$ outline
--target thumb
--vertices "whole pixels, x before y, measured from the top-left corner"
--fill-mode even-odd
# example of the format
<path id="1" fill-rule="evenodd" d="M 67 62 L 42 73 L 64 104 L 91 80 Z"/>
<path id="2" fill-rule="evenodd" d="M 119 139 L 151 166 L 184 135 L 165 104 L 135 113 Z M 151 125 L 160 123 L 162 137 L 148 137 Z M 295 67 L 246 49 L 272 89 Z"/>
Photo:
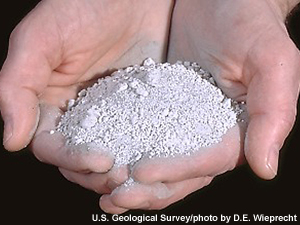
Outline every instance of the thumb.
<path id="1" fill-rule="evenodd" d="M 0 73 L 0 108 L 4 123 L 4 128 L 3 143 L 5 148 L 10 151 L 17 151 L 27 146 L 31 140 L 35 132 L 39 118 L 39 101 L 38 96 L 46 87 L 51 73 L 51 69 L 45 55 L 42 50 L 37 48 L 41 45 L 36 41 L 39 39 L 29 35 L 25 35 L 26 31 L 22 28 L 18 28 L 11 37 L 7 58 Z"/>
<path id="2" fill-rule="evenodd" d="M 28 145 L 36 129 L 38 122 L 39 115 L 39 111 L 38 100 L 34 92 L 26 88 L 21 87 L 17 88 L 17 86 L 12 87 L 8 82 L 3 82 L 4 79 L 0 79 L 0 104 L 1 114 L 3 118 L 4 122 L 4 126 L 3 143 L 5 148 L 10 151 L 14 151 L 22 149 Z M 4 76 L 1 72 L 1 77 L 5 77 Z"/>
<path id="3" fill-rule="evenodd" d="M 279 57 L 272 55 L 272 64 L 265 60 L 266 66 L 262 67 L 252 79 L 248 91 L 247 102 L 249 117 L 249 124 L 247 130 L 245 142 L 245 152 L 246 158 L 250 166 L 255 173 L 262 178 L 267 179 L 272 179 L 277 175 L 279 152 L 286 138 L 294 125 L 296 113 L 297 100 L 299 92 L 299 75 L 300 73 L 298 64 L 299 60 L 299 55 L 298 51 L 291 51 L 285 55 L 290 57 L 284 57 L 284 50 Z"/>
<path id="4" fill-rule="evenodd" d="M 0 74 L 0 104 L 1 114 L 4 121 L 4 126 L 3 143 L 5 148 L 10 151 L 17 151 L 27 146 L 31 140 L 37 127 L 39 119 L 39 101 L 38 96 L 45 87 L 45 79 L 40 76 L 42 73 L 46 77 L 51 72 L 45 66 L 35 66 L 41 63 L 42 59 L 33 59 L 37 57 L 31 57 L 26 59 L 22 57 L 16 56 L 12 53 L 7 59 Z"/>

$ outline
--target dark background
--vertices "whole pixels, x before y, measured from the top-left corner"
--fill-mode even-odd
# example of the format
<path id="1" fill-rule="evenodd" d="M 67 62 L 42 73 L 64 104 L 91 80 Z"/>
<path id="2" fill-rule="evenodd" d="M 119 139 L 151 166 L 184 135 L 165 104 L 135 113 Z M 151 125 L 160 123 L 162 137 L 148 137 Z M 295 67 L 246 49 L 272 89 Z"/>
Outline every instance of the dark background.
<path id="1" fill-rule="evenodd" d="M 9 221 L 9 225 L 17 222 L 35 222 L 66 221 L 70 223 L 82 221 L 86 224 L 91 220 L 93 213 L 103 214 L 98 205 L 99 195 L 80 187 L 65 180 L 55 167 L 41 163 L 32 156 L 28 149 L 15 153 L 8 153 L 1 145 L 0 154 L 0 221 Z M 269 215 L 273 215 L 300 214 L 299 205 L 300 188 L 299 181 L 299 139 L 299 115 L 296 124 L 291 134 L 282 149 L 278 175 L 273 181 L 264 181 L 256 177 L 246 165 L 226 174 L 216 178 L 209 186 L 189 196 L 183 200 L 159 212 L 147 212 L 147 214 L 160 213 L 171 215 L 189 215 L 193 214 L 210 215 L 210 214 L 219 216 L 221 213 L 226 215 L 259 213 Z M 2 65 L 6 57 L 9 37 L 10 33 L 20 20 L 37 4 L 38 0 L 12 0 L 9 4 L 1 2 L 0 25 L 1 38 L 0 53 L 0 64 Z M 296 12 L 290 19 L 288 25 L 290 33 L 298 47 L 300 46 L 300 35 L 299 31 L 300 19 L 300 12 Z M 139 215 L 146 213 L 142 211 L 131 211 L 130 214 Z M 0 121 L 1 132 L 4 123 Z"/>

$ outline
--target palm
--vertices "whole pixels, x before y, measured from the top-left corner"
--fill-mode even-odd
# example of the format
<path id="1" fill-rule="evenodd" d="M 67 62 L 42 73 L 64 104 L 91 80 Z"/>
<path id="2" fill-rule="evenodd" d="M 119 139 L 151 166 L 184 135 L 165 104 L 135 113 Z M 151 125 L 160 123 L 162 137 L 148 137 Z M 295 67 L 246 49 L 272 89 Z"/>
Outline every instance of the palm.
<path id="1" fill-rule="evenodd" d="M 142 8 L 139 2 L 134 5 L 129 5 L 128 2 L 120 3 L 109 2 L 105 5 L 100 1 L 93 1 L 83 2 L 69 1 L 57 2 L 45 1 L 43 5 L 52 4 L 52 7 L 44 6 L 49 12 L 45 13 L 43 8 L 39 7 L 35 13 L 38 14 L 41 9 L 45 15 L 51 14 L 50 18 L 47 16 L 45 23 L 40 22 L 34 29 L 41 29 L 47 25 L 51 31 L 48 44 L 49 60 L 52 71 L 47 86 L 44 96 L 49 100 L 57 100 L 61 103 L 62 98 L 69 99 L 69 94 L 75 94 L 77 91 L 74 86 L 106 74 L 112 70 L 131 64 L 138 63 L 148 56 L 152 57 L 159 61 L 163 60 L 165 56 L 165 37 L 168 24 L 167 12 L 169 8 L 170 3 L 164 3 L 163 7 L 165 11 L 158 15 L 163 22 L 158 24 L 152 23 L 155 9 L 148 10 L 149 6 L 145 4 Z M 58 100 L 55 93 L 63 91 L 65 94 L 59 93 Z M 37 37 L 35 38 L 42 40 L 44 38 Z M 29 20 L 36 18 L 30 17 Z M 149 17 L 145 19 L 145 15 Z"/>
<path id="2" fill-rule="evenodd" d="M 220 9 L 214 10 L 213 2 L 205 1 L 195 1 L 189 5 L 178 4 L 176 10 L 178 15 L 185 15 L 186 20 L 182 20 L 178 17 L 174 17 L 169 56 L 169 60 L 174 60 L 177 58 L 181 58 L 199 62 L 213 74 L 218 84 L 225 93 L 231 97 L 240 100 L 246 100 L 251 79 L 258 71 L 271 61 L 275 64 L 278 59 L 277 55 L 281 55 L 289 51 L 279 48 L 293 45 L 287 34 L 283 23 L 280 17 L 274 14 L 270 5 L 264 1 L 257 2 L 255 6 L 251 8 L 247 8 L 248 2 L 243 0 L 239 3 L 232 1 L 222 5 Z M 195 7 L 195 5 L 200 5 L 203 7 Z M 197 10 L 198 14 L 192 11 Z M 254 60 L 259 61 L 258 65 Z M 285 55 L 281 58 L 285 59 Z M 262 54 L 267 52 L 269 54 Z"/>

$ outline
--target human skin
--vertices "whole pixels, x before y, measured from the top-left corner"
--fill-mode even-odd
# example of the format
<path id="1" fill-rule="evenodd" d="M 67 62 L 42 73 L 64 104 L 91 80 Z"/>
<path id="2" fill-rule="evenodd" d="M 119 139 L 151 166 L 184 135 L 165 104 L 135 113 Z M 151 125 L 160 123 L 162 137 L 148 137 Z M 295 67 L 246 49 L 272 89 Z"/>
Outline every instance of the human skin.
<path id="1" fill-rule="evenodd" d="M 279 151 L 293 126 L 295 120 L 297 100 L 299 93 L 300 68 L 299 63 L 299 52 L 289 37 L 285 25 L 286 13 L 295 5 L 297 1 L 285 2 L 291 5 L 284 5 L 282 1 L 275 2 L 269 1 L 218 1 L 192 0 L 187 4 L 183 1 L 177 1 L 173 14 L 168 55 L 168 61 L 173 62 L 178 59 L 199 62 L 206 69 L 212 73 L 219 86 L 228 96 L 241 101 L 246 101 L 249 119 L 246 132 L 244 145 L 237 140 L 238 134 L 237 128 L 225 137 L 220 147 L 215 146 L 207 152 L 195 154 L 189 159 L 172 159 L 148 160 L 140 161 L 131 172 L 134 179 L 142 183 L 139 187 L 119 187 L 110 195 L 103 195 L 102 200 L 102 208 L 109 208 L 109 212 L 116 212 L 133 208 L 156 209 L 162 208 L 192 192 L 208 184 L 216 175 L 232 169 L 242 161 L 241 151 L 254 172 L 259 176 L 265 179 L 272 179 L 277 174 Z M 165 198 L 156 195 L 158 183 L 165 194 Z M 240 134 L 244 128 L 240 125 Z M 132 199 L 136 199 L 136 204 L 133 203 Z M 230 144 L 226 143 L 229 138 Z"/>
<path id="2" fill-rule="evenodd" d="M 254 172 L 264 179 L 271 179 L 277 174 L 278 160 L 278 153 L 293 125 L 295 120 L 297 102 L 299 91 L 299 52 L 289 37 L 284 23 L 285 19 L 284 13 L 287 9 L 278 4 L 283 2 L 279 1 L 275 4 L 271 1 L 253 1 L 250 5 L 249 1 L 227 1 L 225 5 L 219 1 L 192 1 L 190 5 L 178 1 L 177 10 L 178 15 L 184 15 L 185 20 L 175 16 L 173 17 L 169 56 L 169 60 L 173 62 L 177 58 L 201 62 L 202 66 L 211 71 L 219 86 L 228 96 L 238 100 L 246 101 L 249 115 L 249 124 L 245 141 L 245 152 L 247 160 Z M 290 4 L 296 2 L 291 0 Z M 279 11 L 282 7 L 283 11 Z M 206 21 L 202 23 L 198 21 Z"/>
<path id="3" fill-rule="evenodd" d="M 146 2 L 134 1 L 107 1 L 103 0 L 83 1 L 74 1 L 44 0 L 28 14 L 14 30 L 11 36 L 8 55 L 1 71 L 0 82 L 0 99 L 1 113 L 4 120 L 4 145 L 7 150 L 14 151 L 20 150 L 31 143 L 32 150 L 38 159 L 65 169 L 79 172 L 106 172 L 111 168 L 113 160 L 110 156 L 101 154 L 83 154 L 66 149 L 63 138 L 57 134 L 49 136 L 49 131 L 55 127 L 58 117 L 65 108 L 68 99 L 76 97 L 78 90 L 92 83 L 96 79 L 109 73 L 115 69 L 131 64 L 138 63 L 148 56 L 152 57 L 157 61 L 165 60 L 169 20 L 172 1 L 165 1 L 155 7 Z"/>
<path id="4" fill-rule="evenodd" d="M 58 134 L 50 135 L 49 131 L 54 128 L 67 100 L 76 96 L 79 89 L 114 69 L 141 62 L 145 58 L 150 56 L 157 61 L 166 61 L 166 49 L 169 31 L 170 15 L 174 5 L 172 1 L 143 2 L 137 1 L 71 1 L 45 0 L 22 21 L 12 34 L 8 56 L 1 72 L 0 81 L 0 107 L 5 123 L 4 144 L 7 149 L 12 151 L 20 149 L 31 142 L 33 153 L 42 161 L 56 165 L 67 178 L 99 193 L 104 193 L 100 200 L 100 205 L 106 212 L 121 213 L 129 209 L 158 209 L 163 208 L 206 185 L 217 175 L 232 169 L 241 162 L 243 155 L 243 126 L 234 128 L 219 145 L 192 158 L 174 158 L 171 163 L 161 160 L 141 160 L 131 172 L 126 168 L 113 168 L 113 158 L 108 154 L 82 153 L 65 148 L 63 138 Z M 266 179 L 274 177 L 277 169 L 278 151 L 294 122 L 296 101 L 299 93 L 299 54 L 286 32 L 284 25 L 285 5 L 281 2 L 251 1 L 237 1 L 195 1 L 194 4 L 184 5 L 181 1 L 177 1 L 174 11 L 171 31 L 168 60 L 173 61 L 179 58 L 198 62 L 212 73 L 220 86 L 229 96 L 242 100 L 246 100 L 250 117 L 246 140 L 246 157 L 254 172 Z M 119 185 L 130 175 L 142 183 L 128 188 Z M 278 142 L 274 151 L 269 153 L 270 146 Z M 259 136 L 259 132 L 269 134 L 270 138 Z M 277 104 L 283 105 L 278 113 Z M 209 28 L 211 32 L 200 32 Z M 10 104 L 14 98 L 15 105 Z M 277 90 L 283 91 L 276 95 Z M 203 7 L 204 13 L 199 13 Z"/>

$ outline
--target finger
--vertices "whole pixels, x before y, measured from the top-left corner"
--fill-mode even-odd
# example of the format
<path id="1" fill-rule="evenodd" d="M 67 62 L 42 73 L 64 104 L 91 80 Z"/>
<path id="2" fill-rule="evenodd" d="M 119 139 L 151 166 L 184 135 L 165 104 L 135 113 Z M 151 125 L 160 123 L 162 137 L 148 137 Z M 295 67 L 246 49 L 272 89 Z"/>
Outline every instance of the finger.
<path id="1" fill-rule="evenodd" d="M 35 18 L 31 19 L 35 15 L 33 13 L 22 21 L 18 27 L 16 28 L 11 36 L 7 59 L 4 64 L 0 74 L 0 106 L 1 112 L 4 122 L 4 137 L 3 141 L 6 149 L 12 151 L 16 151 L 21 149 L 28 145 L 33 136 L 37 126 L 39 118 L 39 106 L 38 95 L 43 91 L 46 86 L 51 73 L 51 68 L 57 61 L 53 59 L 60 54 L 56 45 L 58 42 L 52 38 L 54 34 L 49 35 L 52 31 L 50 26 L 49 29 L 38 29 L 43 23 Z"/>
<path id="2" fill-rule="evenodd" d="M 91 150 L 88 146 L 84 145 L 73 146 L 69 146 L 65 143 L 65 139 L 58 133 L 54 134 L 50 134 L 50 132 L 44 131 L 34 138 L 32 142 L 31 148 L 34 154 L 40 161 L 70 170 L 80 172 L 85 172 L 87 171 L 99 173 L 104 173 L 110 170 L 114 162 L 113 156 L 108 152 L 101 151 L 100 149 L 96 150 Z"/>
<path id="3" fill-rule="evenodd" d="M 41 113 L 39 127 L 33 140 L 32 141 L 31 148 L 36 157 L 43 162 L 47 163 L 70 170 L 75 171 L 89 171 L 99 173 L 107 172 L 113 166 L 114 160 L 112 154 L 108 151 L 92 147 L 85 145 L 79 145 L 73 146 L 66 144 L 66 140 L 59 132 L 55 131 L 57 122 L 61 114 L 60 110 L 56 107 L 48 105 L 41 105 Z"/>
<path id="4" fill-rule="evenodd" d="M 124 213 L 129 210 L 129 209 L 116 206 L 111 200 L 110 197 L 110 195 L 103 195 L 100 197 L 99 204 L 100 208 L 107 213 L 114 214 L 120 214 Z"/>
<path id="5" fill-rule="evenodd" d="M 268 53 L 269 58 L 261 55 L 253 55 L 251 65 L 260 66 L 255 75 L 250 82 L 248 91 L 247 102 L 249 117 L 249 125 L 247 131 L 245 146 L 245 154 L 250 166 L 257 175 L 265 179 L 271 179 L 276 175 L 278 168 L 278 163 L 279 151 L 283 145 L 285 140 L 292 128 L 295 120 L 297 101 L 299 90 L 299 78 L 300 70 L 298 64 L 300 59 L 299 54 L 294 46 L 284 45 L 284 48 L 274 49 L 276 52 L 280 51 L 280 54 L 272 54 Z"/>
<path id="6" fill-rule="evenodd" d="M 175 182 L 198 177 L 213 176 L 223 173 L 234 168 L 240 161 L 243 156 L 242 151 L 243 147 L 244 133 L 242 126 L 235 126 L 228 131 L 223 137 L 222 142 L 206 148 L 201 149 L 189 156 L 178 156 L 170 158 L 159 158 L 143 159 L 134 166 L 131 175 L 138 181 L 149 184 L 160 181 L 165 182 Z"/>
<path id="7" fill-rule="evenodd" d="M 17 53 L 10 49 L 8 57 L 4 65 L 0 75 L 0 104 L 1 112 L 4 122 L 4 137 L 3 142 L 6 149 L 11 151 L 15 151 L 23 148 L 28 145 L 36 130 L 39 119 L 39 104 L 38 95 L 44 87 L 45 83 L 44 79 L 38 81 L 38 75 L 43 74 L 46 78 L 50 72 L 48 68 L 39 66 L 35 67 L 34 65 L 40 63 L 45 64 L 41 57 L 40 61 L 24 53 L 16 56 Z"/>
<path id="8" fill-rule="evenodd" d="M 151 185 L 147 185 L 138 183 L 128 186 L 121 186 L 113 191 L 111 195 L 105 195 L 101 197 L 100 201 L 100 205 L 102 209 L 106 212 L 111 213 L 117 213 L 121 209 L 138 209 L 157 210 L 162 209 L 182 199 L 191 193 L 197 190 L 202 188 L 210 183 L 212 179 L 211 177 L 206 177 L 202 178 L 197 178 L 179 182 L 173 183 L 166 183 L 166 184 L 157 182 L 157 183 Z"/>
<path id="9" fill-rule="evenodd" d="M 2 78 L 0 81 L 0 105 L 1 113 L 4 123 L 3 145 L 7 150 L 12 151 L 16 151 L 24 148 L 28 145 L 34 134 L 39 120 L 39 111 L 38 100 L 35 93 L 28 89 L 22 87 L 18 88 L 17 86 L 11 87 L 11 85 Z M 1 79 L 3 76 L 1 73 Z"/>
<path id="10" fill-rule="evenodd" d="M 68 180 L 74 183 L 76 183 L 86 188 L 94 191 L 100 194 L 107 194 L 111 193 L 114 189 L 121 185 L 127 178 L 128 180 L 128 172 L 127 167 L 121 167 L 117 168 L 114 168 L 109 171 L 106 173 L 87 173 L 89 174 L 80 173 L 60 168 L 59 169 L 63 176 Z"/>

